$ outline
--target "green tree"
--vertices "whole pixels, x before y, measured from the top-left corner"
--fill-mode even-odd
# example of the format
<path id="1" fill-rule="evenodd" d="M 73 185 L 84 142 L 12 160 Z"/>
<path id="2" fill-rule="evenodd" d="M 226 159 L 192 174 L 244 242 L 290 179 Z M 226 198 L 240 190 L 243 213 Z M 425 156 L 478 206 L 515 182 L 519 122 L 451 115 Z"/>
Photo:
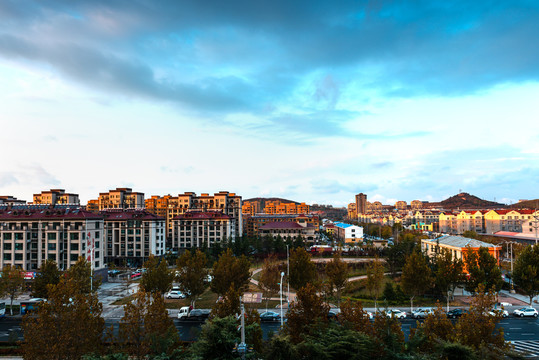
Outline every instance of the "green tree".
<path id="1" fill-rule="evenodd" d="M 327 323 L 328 317 L 329 307 L 317 293 L 316 287 L 308 282 L 305 286 L 300 288 L 297 293 L 297 301 L 292 304 L 288 312 L 288 317 L 286 325 L 286 329 L 291 338 L 294 343 L 298 343 L 311 333 L 317 323 Z"/>
<path id="2" fill-rule="evenodd" d="M 173 270 L 168 268 L 167 263 L 164 259 L 159 259 L 152 255 L 151 255 L 144 265 L 146 270 L 143 274 L 140 282 L 140 286 L 143 291 L 152 293 L 153 294 L 159 293 L 163 295 L 171 288 L 175 275 Z"/>
<path id="3" fill-rule="evenodd" d="M 56 285 L 51 285 L 49 292 L 49 298 L 47 302 L 42 303 L 35 315 L 23 317 L 22 326 L 25 340 L 21 346 L 25 359 L 41 360 L 56 359 L 80 359 L 85 354 L 100 352 L 101 346 L 101 340 L 104 328 L 104 321 L 102 317 L 102 306 L 95 292 L 85 294 L 80 291 L 80 285 L 73 278 L 64 278 Z"/>
<path id="4" fill-rule="evenodd" d="M 97 292 L 102 282 L 100 277 L 94 276 L 93 272 L 91 268 L 91 264 L 83 257 L 79 257 L 76 263 L 69 268 L 65 273 L 65 276 L 73 281 L 81 293 L 85 294 L 89 294 L 92 292 Z"/>
<path id="5" fill-rule="evenodd" d="M 311 260 L 310 255 L 306 252 L 304 248 L 300 247 L 291 250 L 289 259 L 290 271 L 290 278 L 289 280 L 290 284 L 294 289 L 299 290 L 308 284 L 308 283 L 313 284 L 317 281 L 317 273 L 315 265 Z"/>
<path id="6" fill-rule="evenodd" d="M 497 264 L 497 260 L 491 255 L 486 247 L 480 247 L 478 252 L 469 248 L 464 254 L 464 258 L 465 268 L 468 270 L 469 276 L 465 284 L 465 289 L 470 292 L 474 293 L 480 284 L 484 285 L 485 289 L 491 290 L 498 292 L 501 288 L 503 284 L 503 280 L 501 277 L 501 271 Z"/>
<path id="7" fill-rule="evenodd" d="M 527 246 L 520 254 L 520 255 L 516 260 L 512 276 L 515 283 L 518 286 L 530 297 L 530 305 L 532 305 L 533 298 L 539 293 L 539 246 Z"/>
<path id="8" fill-rule="evenodd" d="M 413 301 L 415 297 L 424 294 L 426 290 L 430 288 L 432 284 L 431 270 L 428 264 L 426 257 L 417 250 L 407 257 L 402 274 L 401 283 L 403 291 L 409 295 L 411 303 L 411 310 L 413 310 Z"/>
<path id="9" fill-rule="evenodd" d="M 212 291 L 220 295 L 224 295 L 229 290 L 231 285 L 234 284 L 234 288 L 238 291 L 243 292 L 249 282 L 250 276 L 250 261 L 243 255 L 239 257 L 235 257 L 230 249 L 228 249 L 220 255 L 218 260 L 214 263 L 212 272 L 213 278 L 210 286 Z"/>
<path id="10" fill-rule="evenodd" d="M 376 256 L 374 260 L 367 265 L 366 272 L 367 277 L 366 284 L 367 291 L 369 292 L 369 295 L 375 299 L 375 309 L 377 306 L 377 301 L 379 297 L 383 284 L 384 274 L 384 266 L 381 260 Z"/>
<path id="11" fill-rule="evenodd" d="M 259 285 L 263 291 L 263 294 L 266 299 L 266 308 L 267 310 L 269 298 L 278 293 L 280 289 L 280 267 L 276 260 L 276 256 L 268 256 L 264 261 L 261 272 L 259 280 Z"/>
<path id="12" fill-rule="evenodd" d="M 462 236 L 466 238 L 477 239 L 478 239 L 478 235 L 475 231 L 469 230 L 464 232 L 463 232 Z"/>
<path id="13" fill-rule="evenodd" d="M 340 306 L 341 295 L 342 291 L 345 287 L 348 281 L 348 266 L 346 262 L 342 260 L 341 254 L 339 252 L 333 256 L 332 260 L 327 263 L 325 268 L 326 276 L 328 277 L 328 281 L 332 291 L 335 290 L 337 301 L 338 306 Z"/>
<path id="14" fill-rule="evenodd" d="M 10 312 L 13 316 L 13 300 L 19 296 L 23 292 L 24 286 L 24 276 L 22 271 L 18 268 L 9 264 L 5 264 L 3 268 L 0 280 L 0 294 L 7 295 L 10 299 Z"/>
<path id="15" fill-rule="evenodd" d="M 434 276 L 436 288 L 440 290 L 444 296 L 450 298 L 453 296 L 455 288 L 465 280 L 464 271 L 464 265 L 462 260 L 457 258 L 453 258 L 450 250 L 446 249 L 442 249 L 441 253 L 438 253 L 435 259 L 435 267 Z"/>
<path id="16" fill-rule="evenodd" d="M 406 257 L 411 254 L 416 245 L 413 234 L 407 233 L 403 237 L 403 239 L 387 249 L 386 256 L 387 256 L 386 260 L 388 264 L 389 270 L 395 277 L 397 273 L 404 265 Z"/>
<path id="17" fill-rule="evenodd" d="M 55 261 L 47 259 L 42 264 L 38 270 L 37 274 L 34 280 L 32 287 L 32 296 L 35 298 L 43 298 L 48 299 L 48 286 L 58 284 L 60 280 L 60 272 Z"/>
<path id="18" fill-rule="evenodd" d="M 192 306 L 195 307 L 196 300 L 205 290 L 207 286 L 207 278 L 209 272 L 206 267 L 207 263 L 207 258 L 204 253 L 197 249 L 194 253 L 187 251 L 183 253 L 177 261 L 177 274 L 176 278 L 180 285 L 180 289 L 188 298 Z"/>

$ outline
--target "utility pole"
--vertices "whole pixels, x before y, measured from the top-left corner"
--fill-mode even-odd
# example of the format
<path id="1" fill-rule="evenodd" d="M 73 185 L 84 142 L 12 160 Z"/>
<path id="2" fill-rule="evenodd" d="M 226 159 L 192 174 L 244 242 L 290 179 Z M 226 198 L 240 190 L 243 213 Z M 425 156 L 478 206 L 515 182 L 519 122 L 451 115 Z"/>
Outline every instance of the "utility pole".
<path id="1" fill-rule="evenodd" d="M 242 296 L 240 296 L 240 304 L 241 312 L 240 316 L 241 316 L 240 324 L 241 330 L 241 341 L 237 348 L 238 353 L 240 353 L 242 359 L 245 359 L 245 356 L 247 348 L 245 341 L 245 313 L 244 304 L 242 300 Z"/>
<path id="2" fill-rule="evenodd" d="M 279 284 L 280 286 L 280 305 L 281 315 L 280 313 L 281 321 L 281 327 L 283 327 L 283 317 L 282 296 L 282 288 L 283 288 L 282 284 L 284 273 L 285 272 L 281 272 L 281 279 Z"/>
<path id="3" fill-rule="evenodd" d="M 289 294 L 290 296 L 290 291 L 289 276 L 290 278 L 289 272 L 290 268 L 289 267 L 289 246 L 287 243 L 287 312 L 290 307 L 290 301 Z"/>

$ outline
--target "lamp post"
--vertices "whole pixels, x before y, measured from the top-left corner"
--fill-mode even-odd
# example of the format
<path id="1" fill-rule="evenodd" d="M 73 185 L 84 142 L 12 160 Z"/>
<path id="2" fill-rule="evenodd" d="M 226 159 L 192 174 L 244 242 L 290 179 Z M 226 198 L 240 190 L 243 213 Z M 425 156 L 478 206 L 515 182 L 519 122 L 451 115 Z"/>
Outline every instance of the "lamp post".
<path id="1" fill-rule="evenodd" d="M 287 310 L 289 309 L 290 305 L 290 301 L 289 297 L 290 293 L 289 278 L 290 278 L 289 271 L 289 246 L 287 243 Z"/>
<path id="2" fill-rule="evenodd" d="M 280 308 L 281 312 L 280 316 L 281 320 L 281 328 L 283 325 L 283 313 L 282 300 L 283 302 L 282 295 L 282 284 L 284 273 L 285 272 L 281 272 L 281 279 L 279 284 L 280 286 Z"/>

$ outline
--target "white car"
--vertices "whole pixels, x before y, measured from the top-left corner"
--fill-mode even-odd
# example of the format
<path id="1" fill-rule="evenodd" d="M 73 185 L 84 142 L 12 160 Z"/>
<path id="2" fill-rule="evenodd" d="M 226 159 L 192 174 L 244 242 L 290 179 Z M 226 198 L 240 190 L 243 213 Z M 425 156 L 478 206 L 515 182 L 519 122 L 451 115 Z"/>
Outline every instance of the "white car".
<path id="1" fill-rule="evenodd" d="M 499 309 L 493 309 L 487 313 L 491 316 L 495 316 L 499 314 L 504 318 L 508 317 L 509 315 L 508 311 L 507 310 Z"/>
<path id="2" fill-rule="evenodd" d="M 525 316 L 532 316 L 537 318 L 538 316 L 538 312 L 535 308 L 531 307 L 525 307 L 516 310 L 512 313 L 516 316 L 524 317 Z"/>
<path id="3" fill-rule="evenodd" d="M 421 308 L 414 311 L 413 310 L 411 317 L 417 319 L 426 318 L 429 314 L 433 314 L 434 313 L 434 309 L 432 308 Z"/>
<path id="4" fill-rule="evenodd" d="M 389 317 L 394 317 L 398 319 L 402 319 L 406 318 L 406 313 L 403 311 L 396 309 L 391 309 L 386 311 L 385 312 L 386 316 Z"/>
<path id="5" fill-rule="evenodd" d="M 180 291 L 170 291 L 164 296 L 168 299 L 184 299 L 185 297 L 185 295 Z"/>

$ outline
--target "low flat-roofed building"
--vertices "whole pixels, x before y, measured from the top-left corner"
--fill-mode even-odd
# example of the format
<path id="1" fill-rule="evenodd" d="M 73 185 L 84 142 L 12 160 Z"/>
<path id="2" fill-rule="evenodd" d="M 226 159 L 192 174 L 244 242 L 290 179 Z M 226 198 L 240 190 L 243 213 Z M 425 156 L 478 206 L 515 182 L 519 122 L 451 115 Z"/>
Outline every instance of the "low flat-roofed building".
<path id="1" fill-rule="evenodd" d="M 277 222 L 270 222 L 263 225 L 259 227 L 259 234 L 263 237 L 268 235 L 276 239 L 279 235 L 283 240 L 289 239 L 287 238 L 293 239 L 299 236 L 306 242 L 312 244 L 315 238 L 315 229 L 313 225 L 309 224 L 301 225 L 296 222 L 290 221 L 281 221 Z"/>
<path id="2" fill-rule="evenodd" d="M 363 241 L 363 228 L 359 226 L 340 222 L 334 223 L 336 230 L 336 234 L 338 239 L 346 244 L 354 243 L 358 243 Z"/>
<path id="3" fill-rule="evenodd" d="M 471 251 L 479 251 L 479 248 L 483 247 L 488 249 L 489 253 L 499 262 L 500 254 L 503 247 L 473 239 L 460 236 L 447 235 L 434 239 L 421 239 L 421 246 L 422 250 L 427 256 L 434 257 L 444 249 L 449 250 L 454 258 L 461 259 L 464 261 L 464 253 Z"/>

